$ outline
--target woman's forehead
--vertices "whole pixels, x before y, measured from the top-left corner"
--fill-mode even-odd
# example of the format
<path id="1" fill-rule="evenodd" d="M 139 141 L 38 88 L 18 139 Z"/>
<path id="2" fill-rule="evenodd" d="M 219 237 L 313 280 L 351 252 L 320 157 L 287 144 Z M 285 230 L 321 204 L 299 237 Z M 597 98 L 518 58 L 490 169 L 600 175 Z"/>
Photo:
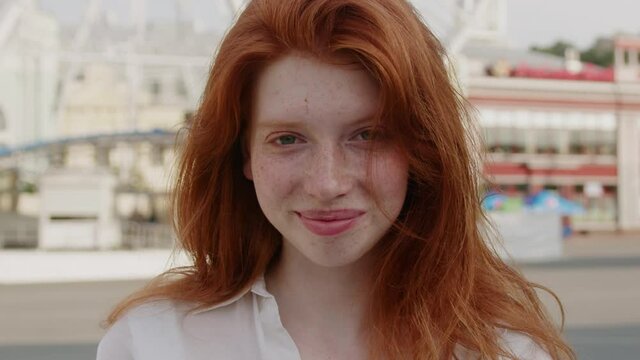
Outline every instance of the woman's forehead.
<path id="1" fill-rule="evenodd" d="M 369 74 L 361 67 L 330 62 L 322 61 L 314 57 L 292 54 L 279 59 L 267 66 L 260 75 L 256 84 L 253 101 L 253 117 L 255 122 L 260 123 L 276 120 L 285 121 L 297 121 L 333 118 L 358 121 L 364 118 L 372 117 L 378 108 L 378 87 Z"/>

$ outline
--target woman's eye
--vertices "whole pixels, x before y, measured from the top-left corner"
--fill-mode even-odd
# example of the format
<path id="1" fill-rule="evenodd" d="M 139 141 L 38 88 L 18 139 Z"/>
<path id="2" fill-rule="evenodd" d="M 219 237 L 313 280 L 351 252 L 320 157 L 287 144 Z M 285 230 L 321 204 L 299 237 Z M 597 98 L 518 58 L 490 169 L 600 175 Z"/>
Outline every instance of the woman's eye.
<path id="1" fill-rule="evenodd" d="M 275 141 L 279 145 L 288 145 L 295 144 L 297 139 L 297 137 L 293 135 L 280 135 L 282 136 L 278 136 Z"/>
<path id="2" fill-rule="evenodd" d="M 367 129 L 360 132 L 356 135 L 355 140 L 362 141 L 375 141 L 380 140 L 382 134 L 378 131 L 373 129 Z"/>
<path id="3" fill-rule="evenodd" d="M 367 141 L 372 140 L 373 135 L 371 130 L 364 130 L 358 134 L 359 139 L 362 140 Z"/>

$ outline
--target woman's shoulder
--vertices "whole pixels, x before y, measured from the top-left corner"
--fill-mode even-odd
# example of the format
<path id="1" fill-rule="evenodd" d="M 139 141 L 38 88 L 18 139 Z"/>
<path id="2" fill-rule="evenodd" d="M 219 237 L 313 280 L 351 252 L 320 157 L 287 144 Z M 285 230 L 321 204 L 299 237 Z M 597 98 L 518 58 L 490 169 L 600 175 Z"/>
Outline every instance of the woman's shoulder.
<path id="1" fill-rule="evenodd" d="M 112 327 L 120 326 L 121 327 L 126 327 L 131 331 L 140 326 L 145 327 L 151 327 L 159 325 L 167 325 L 167 323 L 173 322 L 185 316 L 193 306 L 188 303 L 165 299 L 160 300 L 153 300 L 140 304 L 129 309 L 116 321 Z"/>
<path id="2" fill-rule="evenodd" d="M 513 355 L 515 359 L 522 360 L 551 360 L 550 355 L 529 336 L 521 332 L 504 329 L 501 328 L 497 330 L 499 344 L 502 349 Z M 465 360 L 470 359 L 478 359 L 478 353 L 462 346 L 458 346 L 455 352 L 456 358 Z"/>
<path id="3" fill-rule="evenodd" d="M 178 338 L 171 333 L 178 327 L 174 326 L 188 313 L 190 308 L 189 304 L 166 300 L 154 300 L 135 306 L 128 310 L 110 326 L 98 345 L 97 360 L 109 360 L 122 359 L 127 360 L 134 359 L 134 355 L 138 350 L 140 344 L 147 344 L 154 343 L 162 345 L 162 341 L 171 342 Z"/>
<path id="4" fill-rule="evenodd" d="M 551 355 L 538 344 L 528 335 L 521 332 L 504 329 L 500 331 L 500 340 L 504 348 L 512 353 L 518 360 L 551 360 Z"/>
<path id="5" fill-rule="evenodd" d="M 194 359 L 206 358 L 205 354 L 226 352 L 225 347 L 229 347 L 243 339 L 250 340 L 250 331 L 254 328 L 253 309 L 251 298 L 240 295 L 224 302 L 200 309 L 197 304 L 172 300 L 153 300 L 131 308 L 110 327 L 98 346 L 98 360 L 133 359 L 152 359 L 156 360 L 185 358 Z"/>

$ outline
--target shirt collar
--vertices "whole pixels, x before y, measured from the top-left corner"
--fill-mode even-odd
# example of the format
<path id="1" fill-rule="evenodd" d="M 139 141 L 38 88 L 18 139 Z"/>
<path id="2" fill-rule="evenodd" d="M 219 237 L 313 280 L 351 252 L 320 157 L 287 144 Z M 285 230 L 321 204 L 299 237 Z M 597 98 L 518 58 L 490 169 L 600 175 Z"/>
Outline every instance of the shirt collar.
<path id="1" fill-rule="evenodd" d="M 264 276 L 264 274 L 261 274 L 252 285 L 250 289 L 254 294 L 267 298 L 272 298 L 273 296 L 266 288 L 266 284 Z"/>
<path id="2" fill-rule="evenodd" d="M 242 290 L 232 297 L 223 302 L 194 311 L 193 314 L 198 314 L 202 313 L 219 308 L 232 304 L 236 302 L 250 292 L 256 295 L 266 298 L 273 298 L 273 295 L 268 292 L 266 288 L 266 283 L 264 278 L 264 274 L 261 274 L 254 282 L 252 285 Z"/>

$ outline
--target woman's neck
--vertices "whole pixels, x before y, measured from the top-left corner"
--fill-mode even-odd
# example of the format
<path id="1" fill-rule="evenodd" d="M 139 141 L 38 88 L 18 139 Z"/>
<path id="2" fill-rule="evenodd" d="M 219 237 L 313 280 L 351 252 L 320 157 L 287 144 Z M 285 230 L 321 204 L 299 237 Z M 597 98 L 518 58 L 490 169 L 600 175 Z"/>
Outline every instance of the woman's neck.
<path id="1" fill-rule="evenodd" d="M 265 276 L 268 291 L 276 298 L 283 324 L 295 340 L 305 341 L 306 337 L 341 348 L 354 343 L 361 345 L 364 335 L 362 324 L 370 299 L 371 277 L 372 272 L 371 259 L 366 255 L 355 263 L 339 267 L 324 267 L 316 264 L 285 244 L 279 261 Z"/>

